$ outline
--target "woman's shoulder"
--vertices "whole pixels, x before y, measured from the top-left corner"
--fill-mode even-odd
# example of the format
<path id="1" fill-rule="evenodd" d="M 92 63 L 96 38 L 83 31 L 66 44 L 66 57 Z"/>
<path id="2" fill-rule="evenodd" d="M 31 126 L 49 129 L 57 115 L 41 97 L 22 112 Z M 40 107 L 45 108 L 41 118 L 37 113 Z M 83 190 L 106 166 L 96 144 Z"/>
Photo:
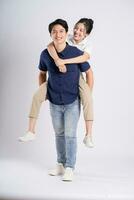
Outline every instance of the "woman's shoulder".
<path id="1" fill-rule="evenodd" d="M 72 34 L 68 34 L 67 41 L 69 44 L 73 44 L 73 35 Z"/>

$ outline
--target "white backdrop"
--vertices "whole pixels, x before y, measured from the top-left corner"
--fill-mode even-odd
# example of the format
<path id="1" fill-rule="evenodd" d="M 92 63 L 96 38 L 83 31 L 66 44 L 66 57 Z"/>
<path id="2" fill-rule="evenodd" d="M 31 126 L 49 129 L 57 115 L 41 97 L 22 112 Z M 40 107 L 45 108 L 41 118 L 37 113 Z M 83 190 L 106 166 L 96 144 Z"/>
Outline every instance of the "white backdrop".
<path id="1" fill-rule="evenodd" d="M 56 1 L 52 0 L 47 1 L 43 0 L 11 0 L 1 0 L 0 3 L 0 44 L 0 98 L 0 159 L 14 159 L 31 161 L 40 164 L 45 167 L 50 166 L 56 162 L 54 139 L 54 133 L 49 112 L 49 103 L 47 102 L 42 105 L 36 131 L 38 136 L 36 141 L 25 144 L 20 144 L 17 139 L 24 134 L 28 124 L 28 114 L 33 93 L 38 87 L 38 64 L 40 53 L 50 41 L 50 37 L 48 31 L 48 24 L 57 18 L 62 18 L 67 20 L 71 31 L 76 21 L 83 17 L 93 18 L 94 22 L 94 28 L 91 35 L 93 47 L 93 52 L 91 62 L 94 73 L 95 81 L 93 96 L 94 96 L 94 112 L 95 118 L 93 130 L 93 137 L 95 145 L 94 149 L 86 149 L 82 143 L 84 132 L 84 123 L 82 114 L 79 121 L 78 132 L 78 149 L 77 162 L 89 164 L 91 158 L 100 158 L 104 156 L 117 157 L 133 158 L 134 154 L 134 147 L 133 143 L 134 139 L 133 119 L 134 113 L 133 105 L 134 99 L 133 88 L 134 58 L 133 60 L 134 44 L 134 1 L 130 0 L 105 0 L 99 1 L 95 0 L 71 1 L 60 0 Z"/>

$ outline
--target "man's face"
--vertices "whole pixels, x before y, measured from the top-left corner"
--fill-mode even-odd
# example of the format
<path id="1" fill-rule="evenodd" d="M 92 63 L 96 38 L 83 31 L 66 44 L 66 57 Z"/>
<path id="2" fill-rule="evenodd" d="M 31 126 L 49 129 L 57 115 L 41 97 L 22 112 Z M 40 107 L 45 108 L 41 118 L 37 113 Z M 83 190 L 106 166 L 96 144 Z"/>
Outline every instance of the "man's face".
<path id="1" fill-rule="evenodd" d="M 52 30 L 51 33 L 51 37 L 54 43 L 57 44 L 61 44 L 65 42 L 66 41 L 67 33 L 64 27 L 60 25 L 55 25 Z"/>

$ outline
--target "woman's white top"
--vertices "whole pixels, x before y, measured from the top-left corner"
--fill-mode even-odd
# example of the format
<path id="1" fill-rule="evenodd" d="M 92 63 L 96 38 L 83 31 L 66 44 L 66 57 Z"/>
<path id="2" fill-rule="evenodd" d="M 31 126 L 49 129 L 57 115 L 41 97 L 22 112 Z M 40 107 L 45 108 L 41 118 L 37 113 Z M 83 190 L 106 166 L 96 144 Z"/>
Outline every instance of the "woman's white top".
<path id="1" fill-rule="evenodd" d="M 83 39 L 80 43 L 76 44 L 73 38 L 73 35 L 69 34 L 67 40 L 68 44 L 74 46 L 75 46 L 81 50 L 87 52 L 91 57 L 92 50 L 91 43 L 89 43 L 88 35 L 84 40 Z"/>

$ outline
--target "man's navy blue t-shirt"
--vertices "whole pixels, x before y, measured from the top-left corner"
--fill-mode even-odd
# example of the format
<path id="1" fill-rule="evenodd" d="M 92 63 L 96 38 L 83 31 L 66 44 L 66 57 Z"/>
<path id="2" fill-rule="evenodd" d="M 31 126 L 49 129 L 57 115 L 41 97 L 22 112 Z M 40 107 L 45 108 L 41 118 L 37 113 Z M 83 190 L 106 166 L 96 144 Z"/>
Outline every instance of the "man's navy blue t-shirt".
<path id="1" fill-rule="evenodd" d="M 79 87 L 78 89 L 79 83 L 80 71 L 83 72 L 87 71 L 90 67 L 89 63 L 87 62 L 82 63 L 78 64 L 66 64 L 67 69 L 67 73 L 61 73 L 46 49 L 44 50 L 43 50 L 40 57 L 39 68 L 42 71 L 48 71 L 48 79 L 47 92 L 47 96 L 48 100 L 54 104 L 59 105 L 64 105 L 73 103 L 79 95 Z M 67 44 L 65 48 L 62 52 L 58 53 L 58 56 L 62 59 L 67 59 L 83 55 L 83 51 L 82 51 L 75 47 L 71 46 Z"/>

